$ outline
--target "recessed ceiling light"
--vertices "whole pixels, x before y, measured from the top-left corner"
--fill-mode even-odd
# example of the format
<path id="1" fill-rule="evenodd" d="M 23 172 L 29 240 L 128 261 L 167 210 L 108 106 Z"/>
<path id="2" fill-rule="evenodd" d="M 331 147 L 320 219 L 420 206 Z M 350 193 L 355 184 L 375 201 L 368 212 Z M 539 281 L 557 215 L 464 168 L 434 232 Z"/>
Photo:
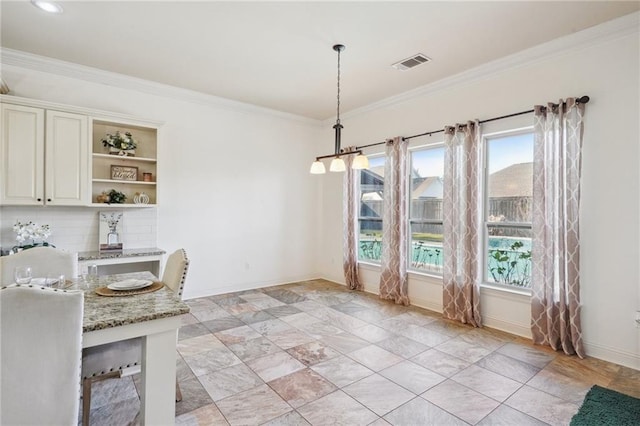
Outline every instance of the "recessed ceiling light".
<path id="1" fill-rule="evenodd" d="M 35 6 L 44 11 L 51 13 L 61 13 L 63 12 L 63 8 L 58 4 L 54 2 L 50 1 L 42 0 L 31 0 L 31 3 Z"/>

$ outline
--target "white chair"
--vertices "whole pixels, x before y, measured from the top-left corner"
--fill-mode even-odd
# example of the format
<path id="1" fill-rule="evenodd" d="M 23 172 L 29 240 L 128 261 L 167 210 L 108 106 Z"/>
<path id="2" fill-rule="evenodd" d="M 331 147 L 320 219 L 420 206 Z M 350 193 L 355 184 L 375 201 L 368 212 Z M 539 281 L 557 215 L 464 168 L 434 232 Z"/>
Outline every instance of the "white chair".
<path id="1" fill-rule="evenodd" d="M 64 274 L 67 279 L 73 278 L 78 275 L 78 268 L 77 253 L 73 252 L 69 252 L 51 247 L 34 247 L 12 255 L 0 257 L 0 284 L 7 285 L 14 282 L 14 268 L 18 266 L 31 266 L 33 277 L 46 277 L 50 274 L 54 274 L 59 275 Z"/>
<path id="2" fill-rule="evenodd" d="M 83 398 L 83 425 L 89 425 L 91 397 L 91 385 L 94 380 L 100 380 L 112 377 L 122 377 L 141 372 L 142 344 L 141 337 L 127 340 L 98 346 L 84 349 L 82 358 Z M 181 297 L 185 283 L 189 265 L 189 261 L 184 249 L 179 249 L 169 256 L 166 263 L 162 278 L 163 283 Z M 178 383 L 176 378 L 176 401 L 180 401 L 182 397 Z"/>
<path id="3" fill-rule="evenodd" d="M 0 380 L 1 384 L 0 401 L 0 425 L 68 425 L 77 424 L 80 392 L 83 310 L 84 294 L 80 291 L 67 291 L 28 285 L 12 285 L 0 288 Z"/>

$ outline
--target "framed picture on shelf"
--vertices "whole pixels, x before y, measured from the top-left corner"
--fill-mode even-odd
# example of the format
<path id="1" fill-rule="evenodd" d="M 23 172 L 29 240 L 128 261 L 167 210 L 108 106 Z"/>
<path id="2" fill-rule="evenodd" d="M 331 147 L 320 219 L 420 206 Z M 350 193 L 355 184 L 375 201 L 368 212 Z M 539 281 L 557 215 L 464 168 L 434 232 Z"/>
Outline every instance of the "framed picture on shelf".
<path id="1" fill-rule="evenodd" d="M 134 181 L 138 181 L 138 167 L 127 166 L 111 165 L 111 180 Z"/>

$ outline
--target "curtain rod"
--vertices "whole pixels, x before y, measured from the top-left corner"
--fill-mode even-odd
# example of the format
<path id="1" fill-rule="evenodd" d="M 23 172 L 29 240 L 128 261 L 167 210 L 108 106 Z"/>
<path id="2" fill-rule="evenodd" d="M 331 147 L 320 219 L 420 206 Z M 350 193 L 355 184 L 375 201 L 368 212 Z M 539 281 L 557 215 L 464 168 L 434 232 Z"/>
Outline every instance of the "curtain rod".
<path id="1" fill-rule="evenodd" d="M 481 124 L 485 123 L 514 117 L 534 112 L 536 110 L 532 109 L 531 110 L 523 111 L 502 116 L 486 119 L 478 122 Z M 404 140 L 408 140 L 419 137 L 426 136 L 430 136 L 434 134 L 443 133 L 445 129 L 441 129 L 408 136 L 403 138 Z M 382 142 L 379 142 L 355 147 L 356 150 L 360 150 L 369 147 L 386 144 L 386 140 Z M 576 98 L 576 103 L 581 103 L 585 104 L 589 102 L 590 98 L 585 95 L 580 97 Z"/>

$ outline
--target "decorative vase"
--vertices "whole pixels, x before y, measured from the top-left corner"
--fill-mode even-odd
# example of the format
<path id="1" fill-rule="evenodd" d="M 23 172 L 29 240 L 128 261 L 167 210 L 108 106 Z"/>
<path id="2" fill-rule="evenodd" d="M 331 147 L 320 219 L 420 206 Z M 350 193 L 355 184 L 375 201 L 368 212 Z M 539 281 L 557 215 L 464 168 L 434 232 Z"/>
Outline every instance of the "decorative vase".
<path id="1" fill-rule="evenodd" d="M 115 228 L 110 230 L 110 231 L 107 235 L 107 244 L 110 246 L 117 246 L 119 243 L 119 235 Z"/>
<path id="2" fill-rule="evenodd" d="M 124 156 L 128 156 L 135 157 L 135 149 L 122 150 L 114 147 L 110 147 L 109 150 L 109 154 L 113 155 Z"/>
<path id="3" fill-rule="evenodd" d="M 148 195 L 147 195 L 143 192 L 139 193 L 136 193 L 134 196 L 133 200 L 135 204 L 148 204 L 150 200 Z"/>

